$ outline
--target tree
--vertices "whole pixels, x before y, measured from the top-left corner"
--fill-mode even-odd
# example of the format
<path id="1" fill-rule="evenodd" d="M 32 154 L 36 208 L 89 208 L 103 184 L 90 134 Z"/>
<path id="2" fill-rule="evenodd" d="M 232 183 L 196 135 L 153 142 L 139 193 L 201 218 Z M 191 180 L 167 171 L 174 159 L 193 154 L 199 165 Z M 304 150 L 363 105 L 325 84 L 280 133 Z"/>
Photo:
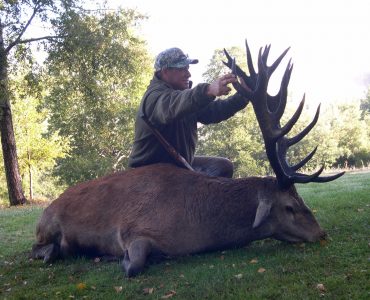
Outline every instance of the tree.
<path id="1" fill-rule="evenodd" d="M 33 22 L 38 21 L 41 23 L 45 23 L 68 8 L 73 4 L 73 0 L 64 0 L 60 1 L 46 0 L 26 0 L 12 1 L 6 0 L 1 2 L 0 7 L 0 106 L 0 128 L 4 165 L 7 182 L 9 200 L 11 205 L 17 205 L 25 203 L 26 199 L 23 193 L 17 158 L 17 152 L 13 126 L 8 77 L 9 57 L 20 45 L 24 45 L 36 41 L 47 40 L 55 38 L 55 36 L 41 36 L 26 38 L 26 33 Z"/>
<path id="2" fill-rule="evenodd" d="M 45 106 L 51 111 L 50 122 L 52 130 L 60 130 L 60 135 L 71 138 L 71 150 L 68 157 L 59 160 L 56 172 L 68 185 L 100 176 L 116 170 L 125 169 L 133 138 L 133 126 L 138 104 L 145 87 L 149 81 L 151 60 L 147 53 L 144 42 L 135 35 L 135 26 L 144 18 L 132 10 L 120 10 L 112 12 L 97 12 L 91 15 L 86 15 L 71 13 L 58 21 L 59 34 L 66 37 L 51 45 L 48 50 L 49 54 L 46 63 L 48 78 L 49 93 L 45 100 Z"/>
<path id="3" fill-rule="evenodd" d="M 361 113 L 361 117 L 364 118 L 366 114 L 370 114 L 370 87 L 369 87 L 365 98 L 361 100 L 360 108 L 362 112 Z"/>
<path id="4" fill-rule="evenodd" d="M 361 117 L 362 112 L 358 103 L 353 103 L 349 104 L 344 104 L 334 108 L 337 112 L 333 113 L 336 117 L 332 130 L 338 134 L 338 147 L 341 153 L 341 157 L 337 161 L 337 165 L 344 167 L 362 167 L 366 165 L 370 162 L 370 153 L 369 128 L 368 124 L 369 119 L 365 116 L 365 118 Z"/>
<path id="5" fill-rule="evenodd" d="M 309 172 L 319 168 L 321 165 L 332 166 L 340 155 L 340 151 L 338 147 L 338 137 L 332 128 L 334 120 L 330 112 L 321 109 L 320 118 L 314 127 L 301 141 L 289 148 L 287 156 L 290 163 L 292 165 L 296 164 L 309 154 L 316 146 L 318 149 L 314 156 L 304 165 L 304 172 Z M 303 131 L 306 126 L 312 121 L 315 110 L 311 110 L 306 105 L 299 119 L 289 134 L 290 138 Z M 282 124 L 286 124 L 289 118 L 293 115 L 296 108 L 294 105 L 290 105 L 286 109 L 283 119 Z"/>
<path id="6" fill-rule="evenodd" d="M 43 185 L 50 180 L 47 175 L 56 163 L 56 159 L 65 157 L 69 147 L 69 143 L 68 139 L 60 137 L 56 131 L 52 134 L 48 134 L 48 110 L 40 108 L 40 103 L 45 91 L 43 84 L 42 75 L 40 68 L 35 68 L 32 58 L 20 60 L 16 68 L 13 68 L 10 77 L 10 82 L 12 97 L 12 105 L 14 113 L 15 134 L 17 141 L 20 172 L 22 179 L 26 178 L 29 180 L 23 181 L 23 187 L 28 187 L 29 193 L 29 199 L 32 200 L 34 193 L 34 186 L 38 187 L 36 173 L 42 177 Z M 50 195 L 49 190 L 38 194 Z"/>

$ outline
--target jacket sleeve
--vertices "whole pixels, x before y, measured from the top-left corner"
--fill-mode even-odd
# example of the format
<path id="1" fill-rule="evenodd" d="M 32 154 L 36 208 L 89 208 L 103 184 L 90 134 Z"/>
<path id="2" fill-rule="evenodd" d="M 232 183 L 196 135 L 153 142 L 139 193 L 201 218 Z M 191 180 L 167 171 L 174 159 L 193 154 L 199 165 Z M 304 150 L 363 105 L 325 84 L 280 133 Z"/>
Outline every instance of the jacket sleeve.
<path id="1" fill-rule="evenodd" d="M 237 93 L 232 96 L 224 100 L 218 99 L 210 103 L 202 109 L 197 113 L 197 118 L 198 122 L 205 124 L 218 123 L 227 119 L 233 116 L 237 112 L 245 108 L 249 101 L 239 94 Z"/>
<path id="2" fill-rule="evenodd" d="M 165 88 L 161 88 L 155 89 L 147 93 L 144 97 L 145 98 L 141 105 L 145 104 L 145 113 L 152 124 L 162 125 L 171 123 L 173 121 L 181 118 L 187 115 L 195 113 L 207 106 L 210 102 L 214 101 L 214 97 L 210 97 L 206 95 L 206 91 L 208 84 L 198 84 L 196 87 L 182 91 Z"/>

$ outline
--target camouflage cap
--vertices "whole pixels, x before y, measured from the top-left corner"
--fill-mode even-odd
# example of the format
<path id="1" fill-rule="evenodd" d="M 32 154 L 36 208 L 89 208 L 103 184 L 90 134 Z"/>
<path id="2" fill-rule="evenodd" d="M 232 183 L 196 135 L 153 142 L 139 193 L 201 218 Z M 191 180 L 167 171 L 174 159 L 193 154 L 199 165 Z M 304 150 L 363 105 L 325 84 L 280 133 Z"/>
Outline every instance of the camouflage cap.
<path id="1" fill-rule="evenodd" d="M 189 64 L 196 64 L 198 63 L 198 59 L 189 59 L 187 55 L 185 55 L 181 49 L 177 48 L 169 48 L 159 53 L 157 57 L 154 65 L 155 71 L 158 71 L 164 68 L 183 68 L 189 66 Z"/>

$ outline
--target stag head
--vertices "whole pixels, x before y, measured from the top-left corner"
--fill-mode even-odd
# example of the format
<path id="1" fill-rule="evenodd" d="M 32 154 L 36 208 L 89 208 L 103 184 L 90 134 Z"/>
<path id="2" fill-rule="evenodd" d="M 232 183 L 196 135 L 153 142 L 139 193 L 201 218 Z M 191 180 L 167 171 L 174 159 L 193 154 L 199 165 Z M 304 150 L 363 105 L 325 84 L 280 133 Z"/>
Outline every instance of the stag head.
<path id="1" fill-rule="evenodd" d="M 276 176 L 280 188 L 287 189 L 296 183 L 321 182 L 326 182 L 334 180 L 342 176 L 344 172 L 331 176 L 319 177 L 324 169 L 324 165 L 316 172 L 309 175 L 297 172 L 301 168 L 312 158 L 316 151 L 317 147 L 303 159 L 298 163 L 292 166 L 287 163 L 286 156 L 288 148 L 297 143 L 305 137 L 316 124 L 320 113 L 320 104 L 318 107 L 314 118 L 311 122 L 305 129 L 295 136 L 290 138 L 286 137 L 299 118 L 303 109 L 305 100 L 304 96 L 296 111 L 289 121 L 283 126 L 280 125 L 280 120 L 285 110 L 287 99 L 287 90 L 293 66 L 290 60 L 283 75 L 279 92 L 274 96 L 269 95 L 267 92 L 268 83 L 271 76 L 289 50 L 289 47 L 281 54 L 271 66 L 266 65 L 270 50 L 271 45 L 265 46 L 264 49 L 260 48 L 258 58 L 258 73 L 255 71 L 250 50 L 246 40 L 246 47 L 247 63 L 250 75 L 249 76 L 235 63 L 235 59 L 233 59 L 225 49 L 224 51 L 228 61 L 223 63 L 232 70 L 235 75 L 243 80 L 251 90 L 247 89 L 238 82 L 234 84 L 234 88 L 245 97 L 250 99 L 263 136 L 267 156 Z"/>

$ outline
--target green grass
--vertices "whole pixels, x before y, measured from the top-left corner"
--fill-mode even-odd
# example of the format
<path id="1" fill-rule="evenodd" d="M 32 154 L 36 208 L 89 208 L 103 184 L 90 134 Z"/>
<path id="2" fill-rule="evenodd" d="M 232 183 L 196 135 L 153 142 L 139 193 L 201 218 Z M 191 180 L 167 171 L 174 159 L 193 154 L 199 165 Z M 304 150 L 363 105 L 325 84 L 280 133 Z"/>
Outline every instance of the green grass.
<path id="1" fill-rule="evenodd" d="M 253 243 L 248 247 L 220 252 L 183 257 L 152 265 L 141 275 L 133 279 L 128 279 L 124 277 L 118 262 L 95 262 L 91 259 L 77 258 L 46 265 L 39 261 L 29 260 L 27 256 L 34 239 L 34 228 L 43 208 L 30 206 L 0 210 L 0 299 L 161 299 L 164 295 L 171 299 L 319 299 L 370 299 L 368 264 L 370 256 L 369 236 L 370 173 L 347 174 L 336 181 L 324 184 L 312 184 L 298 186 L 299 192 L 314 211 L 321 225 L 330 234 L 327 244 L 322 243 L 293 245 L 279 242 L 269 239 Z M 321 291 L 317 288 L 317 284 L 323 284 L 325 290 Z M 256 259 L 257 263 L 251 263 L 251 259 Z M 263 267 L 265 272 L 258 272 Z"/>

